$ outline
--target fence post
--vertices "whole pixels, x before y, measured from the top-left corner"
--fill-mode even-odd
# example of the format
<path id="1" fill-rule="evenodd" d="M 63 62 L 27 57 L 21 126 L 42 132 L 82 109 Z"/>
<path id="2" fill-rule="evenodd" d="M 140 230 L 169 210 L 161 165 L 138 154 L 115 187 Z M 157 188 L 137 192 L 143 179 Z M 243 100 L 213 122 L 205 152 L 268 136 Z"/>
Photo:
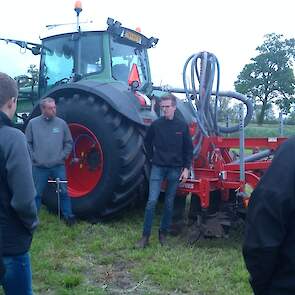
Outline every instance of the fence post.
<path id="1" fill-rule="evenodd" d="M 284 135 L 284 129 L 283 131 L 284 127 L 284 122 L 283 113 L 282 110 L 279 114 L 279 119 L 280 123 L 279 132 L 280 137 L 283 137 Z"/>
<path id="2" fill-rule="evenodd" d="M 244 105 L 242 104 L 240 104 L 239 109 L 239 132 L 240 136 L 239 140 L 240 146 L 239 154 L 240 164 L 240 181 L 243 185 L 243 187 L 241 187 L 241 191 L 244 192 L 245 192 L 245 165 L 244 161 L 245 145 L 244 123 Z"/>

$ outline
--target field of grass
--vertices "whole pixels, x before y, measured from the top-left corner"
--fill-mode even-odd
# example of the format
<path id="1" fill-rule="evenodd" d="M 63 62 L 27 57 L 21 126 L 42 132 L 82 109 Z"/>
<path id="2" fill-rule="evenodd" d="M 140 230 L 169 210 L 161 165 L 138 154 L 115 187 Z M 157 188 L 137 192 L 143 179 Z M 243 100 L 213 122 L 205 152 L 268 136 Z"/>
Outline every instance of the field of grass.
<path id="1" fill-rule="evenodd" d="M 279 124 L 265 124 L 261 126 L 251 123 L 245 128 L 245 137 L 279 137 L 280 135 Z M 284 125 L 283 128 L 283 136 L 285 137 L 289 137 L 293 135 L 295 135 L 295 126 L 293 125 Z M 240 135 L 237 133 L 232 134 L 233 137 L 237 137 Z"/>
<path id="2" fill-rule="evenodd" d="M 179 237 L 169 237 L 168 246 L 161 247 L 157 239 L 157 227 L 159 223 L 159 208 L 156 216 L 150 246 L 143 250 L 135 248 L 135 243 L 140 237 L 143 219 L 143 209 L 131 210 L 119 219 L 106 223 L 90 224 L 85 222 L 81 222 L 73 227 L 68 227 L 54 215 L 50 214 L 43 207 L 40 217 L 41 223 L 34 236 L 31 252 L 33 275 L 34 294 L 56 294 L 60 295 L 71 294 L 162 294 L 225 295 L 250 295 L 251 291 L 248 282 L 248 275 L 245 269 L 241 253 L 242 233 L 241 227 L 232 231 L 229 239 L 201 240 L 192 246 L 188 244 L 185 234 Z"/>
<path id="3" fill-rule="evenodd" d="M 199 240 L 195 245 L 188 245 L 186 234 L 179 237 L 169 237 L 169 245 L 161 248 L 157 239 L 157 229 L 159 224 L 160 210 L 158 209 L 153 229 L 150 246 L 142 251 L 134 246 L 141 234 L 143 218 L 143 209 L 133 209 L 120 218 L 106 223 L 90 224 L 85 222 L 81 222 L 73 227 L 68 227 L 54 215 L 48 213 L 43 207 L 40 216 L 41 223 L 34 236 L 31 252 L 34 291 L 35 295 L 63 295 L 72 294 L 76 295 L 93 294 L 98 295 L 102 294 L 171 295 L 189 294 L 194 295 L 248 295 L 252 294 L 248 281 L 248 274 L 245 268 L 242 256 L 241 249 L 243 235 L 242 226 L 232 229 L 228 239 Z M 279 135 L 278 125 L 270 125 L 258 126 L 251 123 L 245 130 L 245 137 L 273 137 Z M 284 126 L 284 136 L 292 136 L 295 132 L 295 126 Z"/>

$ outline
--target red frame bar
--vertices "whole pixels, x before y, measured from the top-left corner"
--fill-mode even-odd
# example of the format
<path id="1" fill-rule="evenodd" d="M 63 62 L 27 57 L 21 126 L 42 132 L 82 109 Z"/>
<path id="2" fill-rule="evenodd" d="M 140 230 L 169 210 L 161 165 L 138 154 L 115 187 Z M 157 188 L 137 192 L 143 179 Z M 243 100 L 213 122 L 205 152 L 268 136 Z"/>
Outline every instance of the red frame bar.
<path id="1" fill-rule="evenodd" d="M 240 144 L 239 138 L 208 137 L 203 140 L 202 148 L 198 157 L 193 164 L 193 169 L 196 179 L 190 179 L 184 184 L 180 183 L 177 192 L 178 195 L 186 195 L 191 192 L 194 196 L 199 197 L 202 208 L 208 208 L 210 204 L 210 192 L 217 190 L 221 191 L 223 200 L 228 200 L 229 196 L 229 190 L 237 190 L 242 191 L 247 183 L 254 190 L 261 176 L 271 163 L 270 159 L 248 162 L 245 163 L 245 182 L 240 181 L 240 167 L 239 163 L 233 163 L 234 159 L 230 151 L 231 148 L 238 148 Z M 287 138 L 269 137 L 267 138 L 249 138 L 245 139 L 245 149 L 253 148 L 254 150 L 267 149 L 276 150 L 282 142 Z"/>

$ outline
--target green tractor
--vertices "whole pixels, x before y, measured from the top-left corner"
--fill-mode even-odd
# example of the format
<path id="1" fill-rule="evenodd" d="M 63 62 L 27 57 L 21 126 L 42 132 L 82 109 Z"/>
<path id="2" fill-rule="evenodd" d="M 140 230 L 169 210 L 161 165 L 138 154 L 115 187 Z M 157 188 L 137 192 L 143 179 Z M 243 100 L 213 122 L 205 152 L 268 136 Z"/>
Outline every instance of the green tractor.
<path id="1" fill-rule="evenodd" d="M 159 40 L 153 37 L 149 38 L 136 31 L 122 27 L 121 23 L 110 18 L 107 21 L 107 31 L 81 31 L 78 20 L 79 11 L 77 11 L 77 30 L 74 32 L 50 36 L 42 39 L 42 44 L 37 44 L 8 39 L 1 39 L 28 49 L 34 54 L 40 56 L 39 79 L 27 87 L 21 88 L 18 113 L 24 115 L 29 112 L 29 118 L 24 123 L 24 129 L 28 120 L 40 114 L 38 100 L 48 96 L 55 99 L 59 116 L 67 122 L 71 131 L 74 142 L 72 152 L 66 163 L 68 179 L 68 192 L 72 199 L 73 212 L 80 218 L 89 219 L 107 218 L 113 216 L 144 196 L 147 190 L 147 183 L 149 168 L 144 149 L 143 138 L 149 125 L 160 115 L 157 100 L 164 93 L 153 88 L 147 51 L 156 45 Z M 56 198 L 51 196 L 55 193 L 54 187 L 49 186 L 43 198 L 43 202 L 50 209 L 55 211 L 57 207 Z M 192 114 L 184 101 L 178 100 L 178 115 L 192 122 Z"/>

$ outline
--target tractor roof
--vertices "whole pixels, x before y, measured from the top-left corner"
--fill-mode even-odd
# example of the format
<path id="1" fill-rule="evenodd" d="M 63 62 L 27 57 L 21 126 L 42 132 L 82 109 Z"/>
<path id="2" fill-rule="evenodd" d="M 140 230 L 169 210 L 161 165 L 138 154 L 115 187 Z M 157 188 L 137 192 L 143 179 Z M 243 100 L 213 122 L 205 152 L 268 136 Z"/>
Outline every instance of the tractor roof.
<path id="1" fill-rule="evenodd" d="M 151 37 L 149 38 L 137 31 L 124 27 L 122 27 L 121 23 L 111 18 L 107 18 L 107 24 L 108 26 L 106 30 L 97 30 L 94 26 L 92 22 L 87 24 L 87 26 L 83 26 L 83 30 L 79 25 L 77 30 L 77 24 L 72 23 L 68 24 L 64 24 L 48 25 L 47 30 L 40 38 L 42 40 L 56 36 L 80 32 L 102 32 L 107 31 L 114 36 L 115 39 L 119 40 L 123 40 L 128 42 L 132 44 L 136 44 L 143 47 L 150 48 L 156 46 L 157 42 L 158 42 L 158 38 Z"/>

